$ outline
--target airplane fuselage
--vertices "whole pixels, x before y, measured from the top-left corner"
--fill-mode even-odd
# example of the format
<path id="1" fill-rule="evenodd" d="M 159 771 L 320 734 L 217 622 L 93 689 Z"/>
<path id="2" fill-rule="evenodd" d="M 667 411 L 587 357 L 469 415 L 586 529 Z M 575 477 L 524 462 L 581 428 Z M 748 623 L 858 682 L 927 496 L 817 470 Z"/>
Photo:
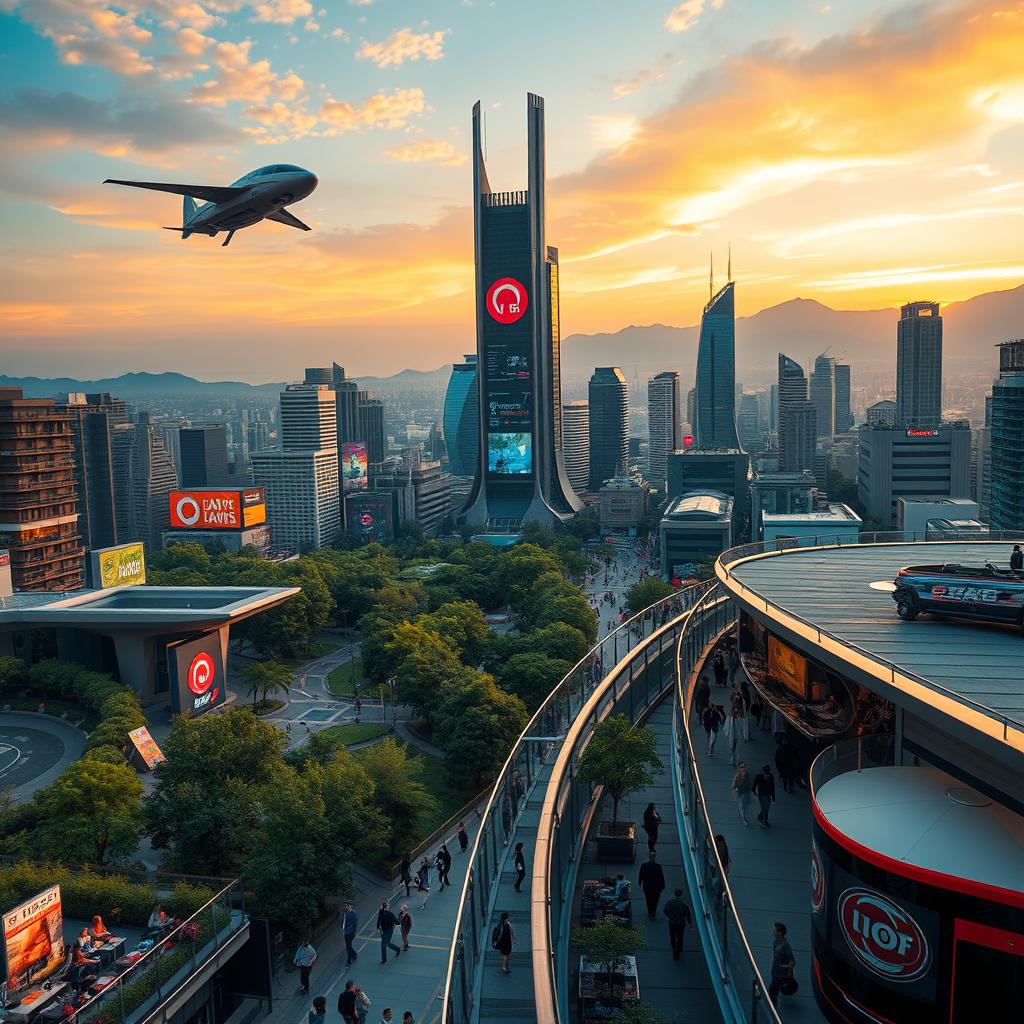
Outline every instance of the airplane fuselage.
<path id="1" fill-rule="evenodd" d="M 316 187 L 318 180 L 311 172 L 297 168 L 262 174 L 266 169 L 252 172 L 232 183 L 232 187 L 246 187 L 245 193 L 224 202 L 203 204 L 189 220 L 187 226 L 189 230 L 198 233 L 210 233 L 236 230 L 256 224 L 277 211 L 307 197 Z"/>

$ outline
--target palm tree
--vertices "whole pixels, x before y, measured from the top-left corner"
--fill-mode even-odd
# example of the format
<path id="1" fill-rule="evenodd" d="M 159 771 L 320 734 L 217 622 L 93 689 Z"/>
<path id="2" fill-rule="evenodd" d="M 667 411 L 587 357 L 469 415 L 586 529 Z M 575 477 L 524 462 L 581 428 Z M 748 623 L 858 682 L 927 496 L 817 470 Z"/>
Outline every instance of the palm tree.
<path id="1" fill-rule="evenodd" d="M 266 702 L 269 693 L 281 693 L 288 695 L 293 684 L 293 677 L 292 670 L 283 664 L 272 661 L 254 662 L 246 668 L 245 675 L 247 686 L 247 692 L 252 696 L 254 710 L 257 705 L 257 694 L 262 702 Z"/>

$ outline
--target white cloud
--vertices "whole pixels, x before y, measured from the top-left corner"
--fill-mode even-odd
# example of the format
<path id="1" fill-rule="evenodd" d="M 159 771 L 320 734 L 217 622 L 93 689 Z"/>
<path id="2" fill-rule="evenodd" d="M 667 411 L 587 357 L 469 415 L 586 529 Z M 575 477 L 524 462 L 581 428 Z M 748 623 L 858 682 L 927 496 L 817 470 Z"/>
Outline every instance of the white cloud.
<path id="1" fill-rule="evenodd" d="M 704 12 L 706 4 L 705 0 L 684 0 L 670 11 L 665 20 L 665 27 L 674 33 L 684 32 L 694 26 Z M 711 0 L 710 6 L 716 9 L 723 7 L 724 0 Z"/>
<path id="2" fill-rule="evenodd" d="M 251 39 L 237 43 L 223 42 L 216 45 L 211 54 L 211 60 L 218 70 L 218 77 L 193 87 L 191 99 L 195 102 L 220 106 L 230 101 L 244 101 L 256 106 L 271 101 L 293 101 L 304 93 L 305 85 L 302 79 L 292 71 L 280 76 L 273 71 L 267 59 L 250 62 Z"/>
<path id="3" fill-rule="evenodd" d="M 457 151 L 450 143 L 442 140 L 430 140 L 424 139 L 386 150 L 385 155 L 393 161 L 409 163 L 436 162 L 443 166 L 457 166 L 465 163 L 467 159 L 466 155 Z"/>
<path id="4" fill-rule="evenodd" d="M 369 128 L 382 127 L 392 129 L 405 127 L 411 118 L 425 112 L 427 108 L 422 90 L 414 88 L 396 90 L 390 94 L 381 91 L 357 106 L 328 97 L 320 109 L 320 117 L 328 126 L 328 134 L 342 134 Z"/>
<path id="5" fill-rule="evenodd" d="M 364 40 L 356 58 L 370 60 L 377 68 L 396 67 L 408 61 L 423 59 L 431 61 L 439 60 L 443 55 L 443 41 L 448 30 L 441 30 L 431 33 L 415 33 L 409 28 L 404 28 L 394 33 L 381 43 L 371 43 Z"/>
<path id="6" fill-rule="evenodd" d="M 254 16 L 253 21 L 267 23 L 290 24 L 296 20 L 309 17 L 312 13 L 312 4 L 307 0 L 264 0 L 253 4 Z"/>

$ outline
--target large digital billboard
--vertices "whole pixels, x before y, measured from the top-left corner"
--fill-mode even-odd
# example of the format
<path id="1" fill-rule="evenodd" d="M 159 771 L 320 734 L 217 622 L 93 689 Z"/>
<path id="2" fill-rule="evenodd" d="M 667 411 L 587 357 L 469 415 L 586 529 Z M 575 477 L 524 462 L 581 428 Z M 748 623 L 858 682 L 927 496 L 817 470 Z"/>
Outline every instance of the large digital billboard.
<path id="1" fill-rule="evenodd" d="M 248 488 L 241 492 L 242 514 L 242 522 L 243 528 L 262 525 L 266 523 L 266 508 L 264 487 Z"/>
<path id="2" fill-rule="evenodd" d="M 362 442 L 344 442 L 341 447 L 341 473 L 343 489 L 343 493 L 366 489 L 368 485 L 368 458 L 366 444 Z"/>
<path id="3" fill-rule="evenodd" d="M 266 509 L 263 488 L 249 488 L 244 490 L 218 490 L 196 489 L 171 491 L 169 496 L 170 514 L 170 525 L 172 529 L 206 530 L 238 530 L 266 522 Z"/>
<path id="4" fill-rule="evenodd" d="M 94 589 L 108 589 L 114 587 L 140 585 L 145 583 L 146 575 L 144 545 L 138 542 L 90 551 L 91 584 Z"/>
<path id="5" fill-rule="evenodd" d="M 488 442 L 488 471 L 497 475 L 520 475 L 529 474 L 532 469 L 532 435 L 527 432 L 489 432 L 487 436 Z"/>
<path id="6" fill-rule="evenodd" d="M 798 696 L 805 699 L 807 695 L 807 660 L 773 636 L 769 635 L 768 640 L 768 673 Z"/>
<path id="7" fill-rule="evenodd" d="M 60 887 L 52 886 L 4 915 L 3 928 L 6 979 L 9 986 L 16 989 L 40 980 L 63 964 L 64 946 Z"/>
<path id="8" fill-rule="evenodd" d="M 346 498 L 346 528 L 364 543 L 385 543 L 393 537 L 392 500 L 390 493 L 379 496 L 368 494 Z"/>
<path id="9" fill-rule="evenodd" d="M 212 633 L 196 640 L 168 644 L 166 652 L 173 712 L 192 717 L 224 703 L 226 696 L 225 674 L 218 633 Z"/>

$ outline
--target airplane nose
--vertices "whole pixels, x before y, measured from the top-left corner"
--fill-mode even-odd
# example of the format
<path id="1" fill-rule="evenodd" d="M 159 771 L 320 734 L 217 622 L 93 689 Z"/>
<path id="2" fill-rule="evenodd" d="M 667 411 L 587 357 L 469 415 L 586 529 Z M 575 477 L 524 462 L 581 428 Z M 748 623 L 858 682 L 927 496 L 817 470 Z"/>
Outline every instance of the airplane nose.
<path id="1" fill-rule="evenodd" d="M 306 183 L 311 193 L 318 185 L 318 177 L 311 172 L 307 172 L 306 179 Z"/>

